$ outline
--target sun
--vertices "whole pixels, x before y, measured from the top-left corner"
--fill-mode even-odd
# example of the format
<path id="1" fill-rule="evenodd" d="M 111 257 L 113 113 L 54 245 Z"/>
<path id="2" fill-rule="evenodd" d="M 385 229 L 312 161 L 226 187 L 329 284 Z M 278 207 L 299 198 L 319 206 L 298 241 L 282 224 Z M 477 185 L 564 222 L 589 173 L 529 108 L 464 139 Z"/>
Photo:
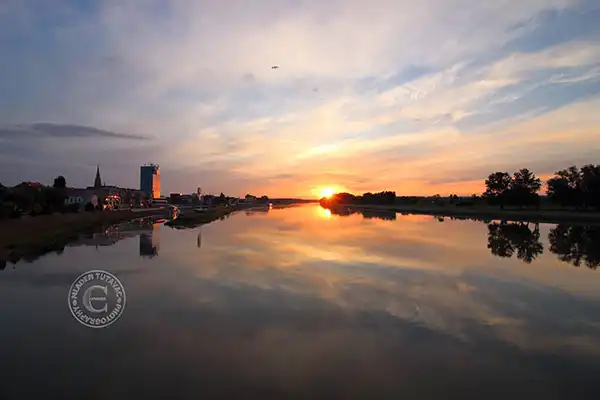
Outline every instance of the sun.
<path id="1" fill-rule="evenodd" d="M 329 188 L 324 188 L 320 190 L 320 193 L 321 197 L 324 197 L 328 198 L 335 194 L 336 193 L 335 189 L 328 187 Z"/>

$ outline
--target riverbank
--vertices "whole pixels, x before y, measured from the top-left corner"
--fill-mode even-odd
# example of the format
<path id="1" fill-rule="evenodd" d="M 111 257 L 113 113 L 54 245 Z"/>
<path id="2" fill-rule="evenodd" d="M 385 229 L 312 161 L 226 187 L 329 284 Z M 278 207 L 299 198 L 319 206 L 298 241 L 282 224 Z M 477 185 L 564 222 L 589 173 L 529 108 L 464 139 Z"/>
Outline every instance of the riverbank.
<path id="1" fill-rule="evenodd" d="M 600 212 L 589 212 L 570 210 L 548 209 L 501 209 L 497 207 L 487 206 L 464 207 L 450 206 L 439 206 L 423 207 L 399 205 L 365 205 L 341 204 L 334 206 L 335 208 L 342 207 L 352 210 L 358 210 L 389 211 L 401 213 L 428 215 L 444 217 L 463 217 L 477 219 L 520 221 L 527 222 L 560 223 L 575 223 L 580 224 L 584 223 L 596 225 L 600 223 Z"/>
<path id="2" fill-rule="evenodd" d="M 32 216 L 25 216 L 19 219 L 8 219 L 0 220 L 0 260 L 18 259 L 25 255 L 35 254 L 62 249 L 70 240 L 75 239 L 79 233 L 93 232 L 110 225 L 138 218 L 156 215 L 162 215 L 168 213 L 168 209 L 141 209 L 136 210 L 102 211 L 59 214 Z"/>
<path id="3" fill-rule="evenodd" d="M 187 209 L 182 207 L 182 213 L 178 218 L 166 222 L 165 225 L 171 227 L 179 229 L 192 228 L 215 221 L 219 219 L 223 219 L 228 215 L 236 211 L 245 210 L 255 208 L 264 209 L 268 205 L 244 204 L 237 204 L 239 205 L 227 206 L 219 206 L 212 208 L 210 208 L 202 212 L 197 212 L 192 208 Z"/>

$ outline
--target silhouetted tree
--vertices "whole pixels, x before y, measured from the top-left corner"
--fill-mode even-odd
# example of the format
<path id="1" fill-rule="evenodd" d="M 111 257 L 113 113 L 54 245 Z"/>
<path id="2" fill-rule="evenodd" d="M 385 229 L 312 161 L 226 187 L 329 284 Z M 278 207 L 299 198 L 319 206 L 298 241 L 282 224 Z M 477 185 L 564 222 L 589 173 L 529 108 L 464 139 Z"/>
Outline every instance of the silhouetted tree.
<path id="1" fill-rule="evenodd" d="M 63 208 L 66 195 L 65 196 L 64 190 L 51 187 L 45 187 L 41 190 L 44 197 L 44 213 L 49 213 L 61 210 Z"/>
<path id="2" fill-rule="evenodd" d="M 520 206 L 527 205 L 537 205 L 539 201 L 539 196 L 537 193 L 540 189 L 542 184 L 540 179 L 536 177 L 533 173 L 526 168 L 524 168 L 516 172 L 515 172 L 510 183 L 508 194 L 511 204 Z"/>
<path id="3" fill-rule="evenodd" d="M 499 204 L 503 208 L 505 204 L 507 194 L 512 182 L 512 178 L 508 173 L 504 172 L 496 172 L 489 175 L 487 179 L 485 180 L 486 190 L 483 194 L 483 198 L 484 197 L 493 204 Z"/>
<path id="4" fill-rule="evenodd" d="M 587 207 L 593 207 L 600 210 L 600 165 L 594 165 L 590 164 L 582 167 L 580 171 L 581 181 L 581 190 L 583 194 L 584 204 Z"/>
<path id="5" fill-rule="evenodd" d="M 57 189 L 65 189 L 66 187 L 66 179 L 61 175 L 54 179 L 53 187 Z"/>
<path id="6" fill-rule="evenodd" d="M 361 196 L 356 196 L 349 193 L 337 193 L 329 197 L 325 197 L 320 200 L 321 205 L 326 208 L 337 205 L 350 204 L 394 204 L 396 201 L 396 193 L 393 191 L 383 191 L 381 192 L 373 193 L 369 192 L 365 193 Z"/>
<path id="7" fill-rule="evenodd" d="M 550 244 L 550 251 L 558 256 L 559 260 L 566 262 L 578 267 L 583 263 L 588 267 L 595 270 L 600 264 L 600 227 L 592 226 L 569 226 L 560 224 L 551 230 L 548 236 Z"/>
<path id="8" fill-rule="evenodd" d="M 579 207 L 581 203 L 581 181 L 579 169 L 576 166 L 572 166 L 567 169 L 555 172 L 555 176 L 547 181 L 547 194 L 553 202 L 555 202 L 563 206 L 574 206 Z"/>
<path id="9" fill-rule="evenodd" d="M 580 169 L 574 166 L 556 172 L 554 177 L 548 180 L 547 185 L 548 186 L 547 193 L 551 200 L 563 206 L 574 206 L 578 208 L 582 206 L 586 208 L 592 207 L 600 210 L 600 165 L 594 165 L 590 164 L 584 166 Z"/>

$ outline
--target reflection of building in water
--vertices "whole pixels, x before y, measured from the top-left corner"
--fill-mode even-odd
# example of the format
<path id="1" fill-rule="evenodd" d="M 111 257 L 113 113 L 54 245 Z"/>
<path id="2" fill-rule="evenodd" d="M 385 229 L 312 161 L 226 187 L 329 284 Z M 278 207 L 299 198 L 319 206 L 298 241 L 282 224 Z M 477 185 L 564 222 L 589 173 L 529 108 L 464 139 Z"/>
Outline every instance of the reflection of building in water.
<path id="1" fill-rule="evenodd" d="M 197 247 L 200 248 L 201 248 L 202 244 L 202 233 L 201 228 L 200 230 L 197 237 Z"/>
<path id="2" fill-rule="evenodd" d="M 160 239 L 159 232 L 160 224 L 154 224 L 151 231 L 140 234 L 139 245 L 139 254 L 141 257 L 146 256 L 151 258 L 157 256 L 158 254 Z"/>

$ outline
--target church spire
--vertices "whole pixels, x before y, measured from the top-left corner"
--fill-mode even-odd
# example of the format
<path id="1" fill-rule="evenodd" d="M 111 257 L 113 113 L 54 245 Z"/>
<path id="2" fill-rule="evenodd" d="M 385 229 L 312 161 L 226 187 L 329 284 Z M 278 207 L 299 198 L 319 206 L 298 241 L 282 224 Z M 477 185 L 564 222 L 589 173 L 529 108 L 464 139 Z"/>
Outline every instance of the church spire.
<path id="1" fill-rule="evenodd" d="M 102 187 L 102 183 L 99 170 L 99 166 L 98 164 L 96 174 L 94 182 L 94 186 L 95 188 L 99 188 Z"/>

